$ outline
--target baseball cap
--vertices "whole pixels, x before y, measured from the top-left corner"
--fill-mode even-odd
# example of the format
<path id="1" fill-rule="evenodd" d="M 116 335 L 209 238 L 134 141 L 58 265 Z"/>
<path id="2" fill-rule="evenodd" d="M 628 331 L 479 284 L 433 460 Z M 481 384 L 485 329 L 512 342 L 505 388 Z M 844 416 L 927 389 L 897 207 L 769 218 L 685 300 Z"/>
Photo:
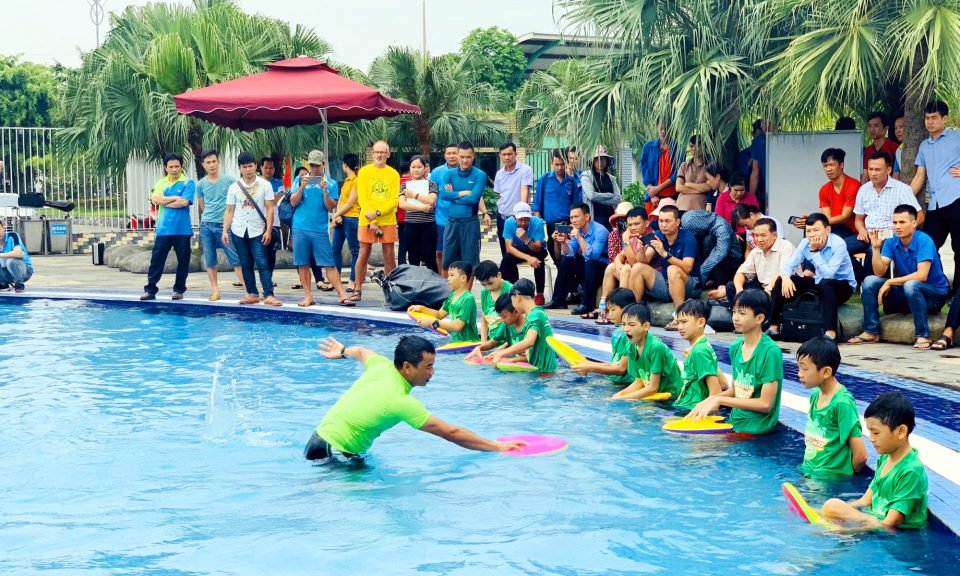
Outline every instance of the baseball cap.
<path id="1" fill-rule="evenodd" d="M 323 152 L 319 150 L 313 150 L 308 154 L 307 163 L 316 165 L 325 164 L 325 156 Z"/>
<path id="2" fill-rule="evenodd" d="M 514 215 L 516 219 L 523 218 L 529 218 L 532 216 L 532 212 L 531 207 L 526 202 L 520 202 L 515 205 L 514 210 Z"/>

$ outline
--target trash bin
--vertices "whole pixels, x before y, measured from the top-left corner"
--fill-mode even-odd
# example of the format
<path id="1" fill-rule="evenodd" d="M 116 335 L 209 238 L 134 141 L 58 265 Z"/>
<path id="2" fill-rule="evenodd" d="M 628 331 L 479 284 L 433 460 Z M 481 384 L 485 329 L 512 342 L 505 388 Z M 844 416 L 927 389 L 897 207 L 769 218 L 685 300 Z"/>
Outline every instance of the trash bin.
<path id="1" fill-rule="evenodd" d="M 45 241 L 45 222 L 41 219 L 23 219 L 19 218 L 15 221 L 16 231 L 21 237 L 29 254 L 40 254 L 44 253 Z"/>
<path id="2" fill-rule="evenodd" d="M 72 254 L 72 221 L 68 218 L 45 219 L 47 236 L 47 254 Z"/>

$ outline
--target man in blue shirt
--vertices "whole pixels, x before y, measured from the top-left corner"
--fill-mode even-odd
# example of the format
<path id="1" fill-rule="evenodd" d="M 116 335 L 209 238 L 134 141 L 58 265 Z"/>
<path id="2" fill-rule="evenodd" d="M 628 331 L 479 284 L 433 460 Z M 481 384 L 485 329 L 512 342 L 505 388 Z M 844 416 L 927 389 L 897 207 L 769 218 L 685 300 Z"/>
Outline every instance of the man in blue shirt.
<path id="1" fill-rule="evenodd" d="M 658 127 L 658 138 L 647 142 L 642 146 L 640 164 L 643 183 L 645 187 L 645 200 L 649 205 L 648 210 L 658 206 L 661 198 L 675 197 L 677 193 L 675 188 L 678 168 L 682 161 L 682 155 L 677 143 L 670 138 L 668 128 L 664 122 L 659 122 Z M 665 174 L 662 169 L 667 163 L 663 157 L 664 153 L 669 155 L 670 174 Z"/>
<path id="2" fill-rule="evenodd" d="M 652 299 L 673 303 L 678 308 L 685 300 L 699 297 L 702 290 L 700 253 L 697 238 L 691 233 L 680 227 L 681 221 L 680 212 L 673 198 L 665 198 L 660 200 L 657 210 L 651 216 L 658 216 L 660 229 L 654 233 L 656 238 L 650 241 L 650 245 L 660 257 L 661 269 L 657 270 L 645 263 L 640 263 L 638 271 L 643 281 L 632 284 L 639 299 L 646 293 Z M 666 326 L 666 330 L 677 331 L 676 317 Z"/>
<path id="3" fill-rule="evenodd" d="M 934 101 L 927 104 L 924 111 L 924 124 L 931 137 L 920 143 L 916 159 L 916 173 L 910 185 L 915 194 L 920 194 L 925 184 L 930 197 L 924 221 L 924 231 L 930 236 L 938 250 L 943 246 L 949 233 L 954 254 L 955 270 L 960 270 L 960 202 L 956 201 L 960 198 L 960 131 L 946 129 L 949 110 L 947 105 L 940 101 Z M 955 280 L 954 287 L 959 286 Z"/>
<path id="4" fill-rule="evenodd" d="M 754 131 L 759 127 L 759 132 L 753 139 L 751 146 L 751 155 L 750 164 L 751 168 L 749 186 L 749 191 L 755 195 L 759 202 L 761 210 L 766 210 L 766 204 L 765 175 L 767 170 L 766 153 L 766 133 L 769 129 L 766 121 L 761 119 L 754 123 Z"/>
<path id="5" fill-rule="evenodd" d="M 552 171 L 544 174 L 537 180 L 532 208 L 533 215 L 541 218 L 545 221 L 547 235 L 552 238 L 558 224 L 567 224 L 571 207 L 582 201 L 582 194 L 579 181 L 569 164 L 567 158 L 560 149 L 554 149 L 551 154 L 551 161 Z M 560 244 L 551 240 L 547 247 L 555 265 L 559 266 L 562 258 Z"/>
<path id="6" fill-rule="evenodd" d="M 927 311 L 939 312 L 946 302 L 949 283 L 943 271 L 939 255 L 931 237 L 917 228 L 917 210 L 912 206 L 905 204 L 896 207 L 893 216 L 894 237 L 882 241 L 878 235 L 871 235 L 873 275 L 866 277 L 862 292 L 864 316 L 864 330 L 862 334 L 851 339 L 848 343 L 855 344 L 879 341 L 880 328 L 879 305 L 883 303 L 886 314 L 909 311 L 912 315 L 915 327 L 915 349 L 929 349 L 931 345 Z M 897 276 L 889 279 L 885 278 L 892 260 Z"/>
<path id="7" fill-rule="evenodd" d="M 447 223 L 444 232 L 442 269 L 446 271 L 451 263 L 464 260 L 474 266 L 479 265 L 480 247 L 480 223 L 478 219 L 478 210 L 487 181 L 486 174 L 474 166 L 475 152 L 473 145 L 469 142 L 462 142 L 458 147 L 458 168 L 449 170 L 443 175 L 443 185 L 440 190 L 440 198 L 449 203 Z M 485 210 L 483 216 L 490 218 Z"/>
<path id="8" fill-rule="evenodd" d="M 701 276 L 703 287 L 708 288 L 723 286 L 731 280 L 744 260 L 742 249 L 731 225 L 718 214 L 705 210 L 689 210 L 682 215 L 681 220 L 682 229 L 693 234 L 697 239 L 703 259 L 701 266 Z"/>
<path id="9" fill-rule="evenodd" d="M 16 293 L 22 293 L 26 290 L 24 285 L 32 276 L 34 269 L 26 248 L 19 234 L 5 229 L 5 218 L 0 217 L 0 288 L 6 289 L 12 284 Z"/>
<path id="10" fill-rule="evenodd" d="M 543 307 L 547 309 L 567 309 L 566 297 L 578 287 L 582 286 L 581 304 L 571 312 L 574 316 L 594 311 L 597 291 L 601 285 L 606 267 L 609 263 L 607 243 L 609 232 L 605 227 L 591 220 L 589 206 L 581 202 L 573 206 L 570 211 L 571 231 L 567 234 L 558 230 L 553 233 L 553 239 L 560 243 L 563 256 L 560 263 L 554 288 L 553 299 Z"/>
<path id="11" fill-rule="evenodd" d="M 448 217 L 449 207 L 449 202 L 444 200 L 438 196 L 435 206 L 435 215 L 437 231 L 436 256 L 437 264 L 437 269 L 443 272 L 442 276 L 446 277 L 446 272 L 443 268 L 442 264 L 444 232 Z M 432 170 L 430 174 L 430 180 L 437 184 L 437 190 L 442 190 L 444 183 L 444 178 L 448 170 L 457 169 L 459 164 L 458 157 L 458 147 L 454 144 L 446 144 L 444 151 L 444 157 L 445 163 Z"/>
<path id="12" fill-rule="evenodd" d="M 818 292 L 825 311 L 825 336 L 836 340 L 838 325 L 838 308 L 850 298 L 857 286 L 852 263 L 844 239 L 832 233 L 828 218 L 821 213 L 814 213 L 806 217 L 805 228 L 806 239 L 802 240 L 791 258 L 781 268 L 779 277 L 772 290 L 773 308 L 770 327 L 766 333 L 776 339 L 779 335 L 783 307 L 787 302 L 795 300 L 808 291 Z M 804 264 L 803 275 L 793 275 L 794 271 L 800 263 Z"/>
<path id="13" fill-rule="evenodd" d="M 198 204 L 198 210 L 201 216 L 200 231 L 201 243 L 205 265 L 213 293 L 209 298 L 210 302 L 221 300 L 217 274 L 217 250 L 221 248 L 235 272 L 242 287 L 243 281 L 239 257 L 234 245 L 224 245 L 221 239 L 223 232 L 223 222 L 228 188 L 236 181 L 232 176 L 221 173 L 219 155 L 215 149 L 209 149 L 202 152 L 202 163 L 207 175 L 198 182 L 196 189 L 196 197 Z"/>
<path id="14" fill-rule="evenodd" d="M 503 236 L 506 252 L 500 264 L 500 271 L 503 278 L 513 284 L 519 280 L 518 264 L 522 262 L 527 264 L 533 268 L 536 286 L 535 305 L 542 306 L 544 302 L 543 294 L 545 283 L 544 261 L 548 255 L 544 245 L 546 240 L 545 223 L 541 218 L 532 215 L 531 207 L 526 202 L 519 202 L 512 208 L 513 215 L 505 221 L 503 228 Z"/>
<path id="15" fill-rule="evenodd" d="M 162 276 L 168 254 L 172 247 L 176 253 L 177 267 L 172 299 L 181 300 L 186 289 L 186 281 L 189 271 L 193 230 L 190 211 L 196 192 L 195 183 L 183 174 L 182 157 L 175 153 L 168 153 L 164 158 L 164 167 L 167 175 L 154 186 L 151 201 L 158 206 L 159 215 L 156 230 L 156 236 L 150 266 L 148 272 L 148 283 L 140 300 L 154 300 L 158 291 L 157 284 Z"/>

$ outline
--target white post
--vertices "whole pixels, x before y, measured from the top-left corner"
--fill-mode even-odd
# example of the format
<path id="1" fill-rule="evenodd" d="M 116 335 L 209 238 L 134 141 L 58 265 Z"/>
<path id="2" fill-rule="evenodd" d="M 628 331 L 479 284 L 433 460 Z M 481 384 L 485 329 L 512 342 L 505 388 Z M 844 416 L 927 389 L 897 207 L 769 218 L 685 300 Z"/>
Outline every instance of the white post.
<path id="1" fill-rule="evenodd" d="M 328 132 L 327 109 L 320 109 L 320 115 L 323 120 L 324 136 L 324 145 L 323 149 L 325 161 L 324 164 L 324 174 L 328 179 L 330 174 L 329 170 L 330 162 L 328 150 Z"/>

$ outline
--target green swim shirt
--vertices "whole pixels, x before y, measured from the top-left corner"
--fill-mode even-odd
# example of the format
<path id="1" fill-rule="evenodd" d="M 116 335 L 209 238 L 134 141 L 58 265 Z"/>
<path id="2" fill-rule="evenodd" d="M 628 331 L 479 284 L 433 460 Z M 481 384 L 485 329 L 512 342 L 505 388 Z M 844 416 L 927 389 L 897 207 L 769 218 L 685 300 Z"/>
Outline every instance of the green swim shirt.
<path id="1" fill-rule="evenodd" d="M 492 292 L 485 288 L 481 288 L 481 309 L 488 328 L 488 337 L 494 328 L 501 324 L 501 320 L 495 308 L 496 303 L 492 296 Z M 512 283 L 503 279 L 500 291 L 500 295 L 507 294 L 512 288 Z"/>
<path id="2" fill-rule="evenodd" d="M 718 360 L 715 352 L 705 336 L 701 336 L 691 348 L 684 362 L 683 375 L 684 383 L 675 401 L 674 406 L 692 409 L 701 401 L 709 397 L 709 388 L 706 381 L 709 376 L 716 376 L 718 369 Z"/>
<path id="3" fill-rule="evenodd" d="M 627 357 L 631 348 L 635 348 L 631 343 L 621 328 L 617 327 L 614 331 L 611 340 L 612 353 L 610 363 L 616 365 L 620 363 L 622 358 Z M 608 379 L 615 383 L 624 385 L 632 383 L 635 379 L 629 375 L 629 368 L 623 375 L 607 375 Z"/>
<path id="4" fill-rule="evenodd" d="M 803 462 L 798 467 L 802 473 L 810 477 L 826 480 L 845 478 L 853 475 L 852 452 L 849 442 L 850 438 L 862 437 L 862 429 L 855 400 L 844 386 L 840 385 L 823 409 L 816 408 L 821 391 L 815 388 L 810 398 L 810 406 L 804 435 L 806 445 Z"/>
<path id="5" fill-rule="evenodd" d="M 644 342 L 642 353 L 637 351 L 637 345 L 631 345 L 628 355 L 628 373 L 633 380 L 638 378 L 648 383 L 652 374 L 660 374 L 658 393 L 670 393 L 673 398 L 677 398 L 682 385 L 680 368 L 676 358 L 672 352 L 662 340 L 652 334 L 648 333 Z"/>
<path id="6" fill-rule="evenodd" d="M 541 307 L 535 306 L 527 316 L 522 335 L 520 335 L 521 341 L 529 330 L 535 330 L 538 335 L 535 343 L 528 351 L 528 362 L 537 367 L 540 373 L 549 373 L 556 372 L 558 368 L 556 354 L 548 344 L 545 338 L 554 335 L 546 314 Z"/>
<path id="7" fill-rule="evenodd" d="M 488 335 L 489 340 L 497 342 L 500 344 L 506 344 L 508 347 L 522 340 L 524 335 L 519 332 L 512 326 L 508 326 L 501 322 L 497 326 L 491 329 Z"/>
<path id="8" fill-rule="evenodd" d="M 477 326 L 477 309 L 475 299 L 470 291 L 466 291 L 458 298 L 455 292 L 451 293 L 443 304 L 441 309 L 448 313 L 448 319 L 452 321 L 457 320 L 461 320 L 466 323 L 460 332 L 449 332 L 452 342 L 478 342 L 481 340 Z"/>
<path id="9" fill-rule="evenodd" d="M 898 527 L 907 529 L 924 527 L 927 521 L 928 481 L 925 469 L 918 457 L 916 449 L 913 449 L 882 478 L 880 473 L 890 455 L 879 455 L 876 474 L 870 485 L 872 492 L 872 504 L 869 512 L 881 520 L 885 518 L 890 508 L 904 513 L 905 519 Z"/>
<path id="10" fill-rule="evenodd" d="M 317 435 L 342 452 L 359 454 L 367 451 L 378 436 L 402 421 L 419 430 L 429 419 L 430 414 L 421 402 L 409 395 L 412 387 L 396 369 L 391 361 L 381 355 L 376 355 L 367 360 L 365 372 L 330 409 L 316 430 Z"/>
<path id="11" fill-rule="evenodd" d="M 771 430 L 778 424 L 783 378 L 783 354 L 774 341 L 764 333 L 748 361 L 744 361 L 742 354 L 744 338 L 739 338 L 730 346 L 730 354 L 735 397 L 741 399 L 760 398 L 764 384 L 776 381 L 777 390 L 773 405 L 768 413 L 764 413 L 736 408 L 732 409 L 729 420 L 735 432 L 762 434 Z"/>

